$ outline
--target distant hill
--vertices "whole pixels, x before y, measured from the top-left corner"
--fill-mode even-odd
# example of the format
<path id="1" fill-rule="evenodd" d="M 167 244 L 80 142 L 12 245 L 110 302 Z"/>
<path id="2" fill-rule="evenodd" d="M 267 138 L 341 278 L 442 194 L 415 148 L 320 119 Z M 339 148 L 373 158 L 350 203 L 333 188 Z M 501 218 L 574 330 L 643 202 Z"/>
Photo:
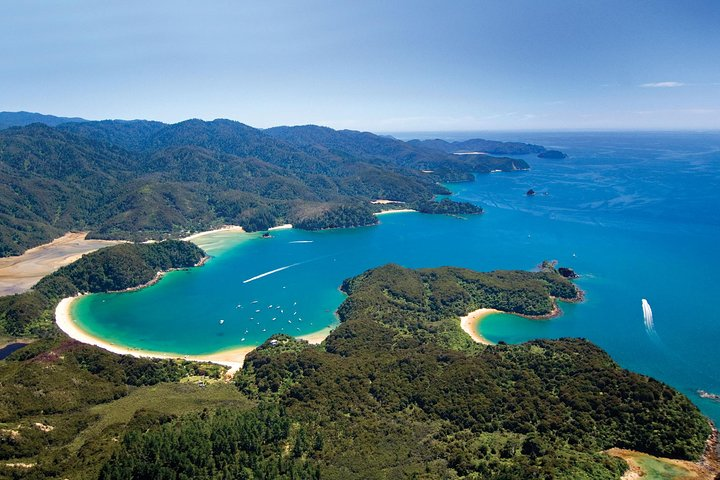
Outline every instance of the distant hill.
<path id="1" fill-rule="evenodd" d="M 193 119 L 174 124 L 140 120 L 74 121 L 53 127 L 39 123 L 0 130 L 0 256 L 13 255 L 72 230 L 90 230 L 90 237 L 139 240 L 175 237 L 225 224 L 238 224 L 253 232 L 287 222 L 311 228 L 364 225 L 378 222 L 371 213 L 381 207 L 370 204 L 373 199 L 398 200 L 411 207 L 424 205 L 436 195 L 450 193 L 441 183 L 471 180 L 476 173 L 528 169 L 528 164 L 522 160 L 486 155 L 452 155 L 443 151 L 369 133 L 314 126 L 280 127 L 262 130 L 231 120 L 204 121 Z M 447 207 L 440 209 L 420 209 L 424 211 L 456 211 Z"/>
<path id="2" fill-rule="evenodd" d="M 86 122 L 87 120 L 76 117 L 59 117 L 51 115 L 21 111 L 22 112 L 0 112 L 0 129 L 16 126 L 24 126 L 36 123 L 42 123 L 49 126 L 56 126 L 64 123 L 73 122 Z"/>
<path id="3" fill-rule="evenodd" d="M 472 139 L 464 141 L 459 141 L 449 142 L 439 139 L 434 139 L 430 140 L 411 140 L 406 143 L 418 147 L 422 147 L 449 153 L 458 153 L 477 152 L 496 155 L 514 155 L 535 154 L 543 152 L 547 149 L 539 145 L 516 142 L 504 142 L 481 139 Z"/>

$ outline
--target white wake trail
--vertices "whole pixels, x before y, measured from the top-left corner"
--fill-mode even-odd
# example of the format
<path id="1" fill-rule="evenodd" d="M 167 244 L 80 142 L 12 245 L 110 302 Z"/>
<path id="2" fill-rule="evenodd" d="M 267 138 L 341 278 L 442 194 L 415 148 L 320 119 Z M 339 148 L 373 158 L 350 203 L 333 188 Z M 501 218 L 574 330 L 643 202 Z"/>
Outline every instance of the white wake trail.
<path id="1" fill-rule="evenodd" d="M 297 263 L 296 263 L 278 268 L 258 275 L 248 279 L 244 280 L 243 283 L 248 283 L 259 279 L 272 274 L 288 269 L 301 264 L 301 262 Z"/>
<path id="2" fill-rule="evenodd" d="M 648 333 L 653 335 L 655 332 L 654 326 L 653 315 L 652 310 L 647 300 L 643 298 L 642 301 L 642 307 L 644 319 L 645 326 Z"/>

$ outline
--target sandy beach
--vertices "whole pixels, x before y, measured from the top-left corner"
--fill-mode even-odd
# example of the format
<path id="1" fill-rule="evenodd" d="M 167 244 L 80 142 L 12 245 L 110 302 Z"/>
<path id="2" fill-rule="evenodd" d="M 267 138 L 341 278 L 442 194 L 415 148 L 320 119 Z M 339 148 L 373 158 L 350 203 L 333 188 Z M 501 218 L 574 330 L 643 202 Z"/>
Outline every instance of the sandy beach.
<path id="1" fill-rule="evenodd" d="M 102 240 L 86 240 L 87 232 L 71 232 L 49 243 L 32 248 L 19 256 L 0 258 L 0 296 L 21 293 L 28 290 L 43 277 L 78 259 L 84 254 L 92 252 L 101 248 L 122 243 L 122 241 Z"/>
<path id="2" fill-rule="evenodd" d="M 482 308 L 466 314 L 466 316 L 460 317 L 461 327 L 475 342 L 490 345 L 494 344 L 482 336 L 478 331 L 478 327 L 481 321 L 490 314 L 499 313 L 503 313 L 498 310 L 487 308 Z"/>
<path id="3" fill-rule="evenodd" d="M 231 225 L 227 225 L 217 229 L 206 231 L 196 233 L 186 237 L 182 238 L 183 241 L 193 241 L 199 238 L 219 233 L 246 233 L 242 226 L 237 226 Z"/>
<path id="4" fill-rule="evenodd" d="M 311 344 L 319 344 L 329 336 L 329 334 L 339 325 L 333 325 L 325 328 L 319 331 L 295 337 L 295 338 L 299 339 L 304 340 Z"/>
<path id="5" fill-rule="evenodd" d="M 282 225 L 281 225 L 269 228 L 268 231 L 272 231 L 288 229 L 292 229 L 294 225 L 290 224 L 284 224 Z"/>
<path id="6" fill-rule="evenodd" d="M 212 362 L 229 367 L 226 378 L 231 379 L 242 366 L 246 355 L 257 347 L 252 346 L 232 348 L 214 353 L 194 355 L 187 355 L 130 348 L 117 345 L 98 338 L 81 329 L 72 319 L 71 310 L 72 302 L 82 295 L 65 298 L 57 306 L 55 312 L 55 319 L 58 327 L 70 337 L 80 342 L 96 346 L 117 354 L 130 355 L 138 357 L 174 359 L 180 359 L 204 362 Z M 320 344 L 335 327 L 329 326 L 319 331 L 296 337 L 307 341 L 312 344 Z"/>
<path id="7" fill-rule="evenodd" d="M 389 209 L 387 210 L 383 210 L 379 212 L 375 212 L 374 215 L 382 215 L 396 213 L 405 213 L 416 212 L 416 210 L 410 209 Z"/>
<path id="8" fill-rule="evenodd" d="M 246 354 L 253 350 L 254 346 L 234 348 L 214 353 L 195 355 L 187 355 L 150 351 L 119 346 L 95 337 L 83 330 L 74 323 L 71 314 L 71 305 L 79 296 L 64 298 L 56 308 L 55 317 L 58 327 L 70 337 L 80 342 L 96 346 L 117 354 L 130 355 L 137 357 L 177 359 L 216 363 L 229 367 L 227 376 L 232 377 L 242 366 Z"/>

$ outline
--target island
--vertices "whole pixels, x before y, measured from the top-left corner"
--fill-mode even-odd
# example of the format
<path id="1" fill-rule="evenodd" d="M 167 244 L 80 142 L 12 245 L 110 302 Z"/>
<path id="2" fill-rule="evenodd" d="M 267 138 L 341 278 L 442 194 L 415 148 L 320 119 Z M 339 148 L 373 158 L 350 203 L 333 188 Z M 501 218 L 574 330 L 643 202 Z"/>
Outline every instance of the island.
<path id="1" fill-rule="evenodd" d="M 557 272 L 561 275 L 566 278 L 573 279 L 579 278 L 579 276 L 573 269 L 566 267 L 558 267 Z"/>
<path id="2" fill-rule="evenodd" d="M 536 156 L 540 158 L 555 159 L 564 159 L 568 157 L 567 154 L 557 150 L 549 150 L 541 152 Z"/>
<path id="3" fill-rule="evenodd" d="M 413 209 L 421 213 L 432 214 L 451 214 L 455 215 L 464 214 L 479 214 L 483 213 L 483 209 L 477 205 L 467 202 L 457 202 L 446 198 L 439 201 L 427 201 L 417 202 L 413 204 Z"/>

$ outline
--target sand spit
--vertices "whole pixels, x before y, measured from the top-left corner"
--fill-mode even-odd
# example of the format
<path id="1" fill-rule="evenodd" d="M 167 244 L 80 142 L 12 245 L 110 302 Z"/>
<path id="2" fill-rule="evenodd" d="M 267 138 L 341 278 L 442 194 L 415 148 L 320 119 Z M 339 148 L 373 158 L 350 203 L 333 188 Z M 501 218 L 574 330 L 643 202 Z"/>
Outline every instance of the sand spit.
<path id="1" fill-rule="evenodd" d="M 23 292 L 28 290 L 43 277 L 52 273 L 61 267 L 69 264 L 78 259 L 83 255 L 108 246 L 124 243 L 124 241 L 110 240 L 86 240 L 87 232 L 71 232 L 49 243 L 32 248 L 19 256 L 0 258 L 0 296 L 4 296 Z"/>

